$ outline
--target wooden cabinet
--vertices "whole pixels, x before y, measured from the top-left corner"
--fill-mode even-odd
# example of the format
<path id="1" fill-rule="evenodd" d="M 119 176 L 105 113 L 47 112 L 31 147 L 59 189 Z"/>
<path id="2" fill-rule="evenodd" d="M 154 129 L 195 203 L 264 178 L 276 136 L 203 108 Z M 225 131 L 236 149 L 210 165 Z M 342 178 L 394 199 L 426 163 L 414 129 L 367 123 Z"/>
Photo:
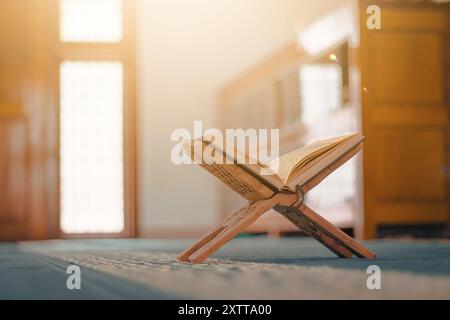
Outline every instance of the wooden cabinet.
<path id="1" fill-rule="evenodd" d="M 368 89 L 363 93 L 361 103 L 363 130 L 367 137 L 364 154 L 364 221 L 358 230 L 363 238 L 375 238 L 377 226 L 385 224 L 442 223 L 448 220 L 448 192 L 447 188 L 448 170 L 448 101 L 444 84 L 448 82 L 448 74 L 445 70 L 449 38 L 449 6 L 414 3 L 393 4 L 378 2 L 382 9 L 382 30 L 370 30 L 361 25 L 360 29 L 361 85 Z M 362 1 L 360 15 L 361 19 L 366 15 Z"/>

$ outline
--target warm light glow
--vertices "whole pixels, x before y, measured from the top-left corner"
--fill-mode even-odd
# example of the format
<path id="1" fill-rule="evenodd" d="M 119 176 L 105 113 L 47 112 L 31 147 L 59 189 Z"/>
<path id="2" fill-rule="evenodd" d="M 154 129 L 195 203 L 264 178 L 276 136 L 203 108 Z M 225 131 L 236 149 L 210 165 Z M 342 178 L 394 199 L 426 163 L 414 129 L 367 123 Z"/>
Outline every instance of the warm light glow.
<path id="1" fill-rule="evenodd" d="M 60 39 L 64 42 L 119 42 L 122 38 L 122 5 L 121 0 L 61 0 L 60 5 Z"/>
<path id="2" fill-rule="evenodd" d="M 61 230 L 66 233 L 119 232 L 123 230 L 124 224 L 123 155 L 123 65 L 118 62 L 85 62 L 65 61 L 60 68 L 60 122 L 61 194 Z"/>
<path id="3" fill-rule="evenodd" d="M 300 46 L 312 55 L 316 55 L 328 49 L 331 44 L 335 44 L 347 39 L 354 34 L 353 8 L 349 7 L 344 7 L 342 8 L 322 17 L 312 24 L 305 30 L 298 35 L 298 41 Z M 353 39 L 351 40 L 355 41 L 357 40 Z"/>

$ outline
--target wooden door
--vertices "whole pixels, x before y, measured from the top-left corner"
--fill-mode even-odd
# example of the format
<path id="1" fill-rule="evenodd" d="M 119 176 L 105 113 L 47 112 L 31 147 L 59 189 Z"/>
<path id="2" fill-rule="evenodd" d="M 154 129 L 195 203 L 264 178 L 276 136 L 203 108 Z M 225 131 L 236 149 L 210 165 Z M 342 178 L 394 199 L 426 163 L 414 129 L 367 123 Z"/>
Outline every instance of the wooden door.
<path id="1" fill-rule="evenodd" d="M 53 28 L 57 15 L 55 0 L 4 0 L 0 12 L 0 96 L 0 240 L 48 239 L 56 234 L 57 227 L 56 223 L 58 202 L 57 193 L 58 172 L 57 157 L 58 152 L 57 139 L 57 97 L 54 84 L 56 75 L 52 62 L 55 56 L 54 40 L 57 36 L 57 30 Z"/>
<path id="2" fill-rule="evenodd" d="M 0 105 L 0 188 L 0 240 L 9 240 L 23 237 L 26 232 L 26 224 L 27 220 L 26 213 L 26 185 L 27 175 L 26 128 L 23 115 L 19 106 L 9 105 L 3 102 Z"/>
<path id="3" fill-rule="evenodd" d="M 124 67 L 124 135 L 123 139 L 124 151 L 125 226 L 124 231 L 110 236 L 130 237 L 135 235 L 135 127 L 134 34 L 133 1 L 124 1 L 124 36 L 122 41 L 116 44 L 68 43 L 62 44 L 59 38 L 59 0 L 4 0 L 0 12 L 0 94 L 0 240 L 13 240 L 38 239 L 73 236 L 60 232 L 60 206 L 59 75 L 60 61 L 65 60 L 120 60 Z M 99 234 L 76 234 L 75 236 L 99 237 Z"/>
<path id="4" fill-rule="evenodd" d="M 448 102 L 445 96 L 446 74 L 444 70 L 449 34 L 448 7 L 436 5 L 383 5 L 380 1 L 382 26 L 381 30 L 369 30 L 365 25 L 367 4 L 364 0 L 360 5 L 361 57 L 361 76 L 362 117 L 363 131 L 367 138 L 364 149 L 364 216 L 357 230 L 358 235 L 365 238 L 375 238 L 377 225 L 386 224 L 441 223 L 448 219 L 448 207 L 446 183 L 448 175 Z"/>

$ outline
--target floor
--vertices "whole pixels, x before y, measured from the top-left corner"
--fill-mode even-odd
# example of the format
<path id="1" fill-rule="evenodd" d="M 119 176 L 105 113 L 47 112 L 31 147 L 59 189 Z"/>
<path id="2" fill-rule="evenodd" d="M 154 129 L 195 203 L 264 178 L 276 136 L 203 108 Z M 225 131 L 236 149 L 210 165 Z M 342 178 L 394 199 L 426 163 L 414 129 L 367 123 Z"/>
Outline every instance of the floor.
<path id="1" fill-rule="evenodd" d="M 149 240 L 145 239 L 101 240 L 54 240 L 50 241 L 0 244 L 0 299 L 198 299 L 346 299 L 450 299 L 450 242 L 440 241 L 380 241 L 365 243 L 368 247 L 377 253 L 377 259 L 372 261 L 356 259 L 347 260 L 337 258 L 313 239 L 299 238 L 268 239 L 264 237 L 241 237 L 234 240 L 201 265 L 192 265 L 175 261 L 176 254 L 190 244 L 193 240 Z M 68 290 L 66 282 L 71 275 L 65 272 L 71 263 L 81 267 L 81 290 Z M 369 290 L 367 286 L 367 268 L 371 265 L 377 265 L 381 271 L 381 289 Z"/>

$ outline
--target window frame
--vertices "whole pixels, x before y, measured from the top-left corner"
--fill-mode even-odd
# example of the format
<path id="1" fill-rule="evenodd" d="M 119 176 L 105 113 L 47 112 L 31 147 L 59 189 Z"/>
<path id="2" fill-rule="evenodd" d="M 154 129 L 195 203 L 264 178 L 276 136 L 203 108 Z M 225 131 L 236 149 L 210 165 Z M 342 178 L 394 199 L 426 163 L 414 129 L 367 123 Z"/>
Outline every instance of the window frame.
<path id="1" fill-rule="evenodd" d="M 136 50 L 135 0 L 121 0 L 122 10 L 122 39 L 117 42 L 64 42 L 60 40 L 59 32 L 60 28 L 60 0 L 54 0 L 57 7 L 55 21 L 58 30 L 57 47 L 58 56 L 57 61 L 57 77 L 56 90 L 58 110 L 57 115 L 57 129 L 60 133 L 60 98 L 59 94 L 60 82 L 59 67 L 65 61 L 116 61 L 122 63 L 123 69 L 123 152 L 124 227 L 122 231 L 117 233 L 67 233 L 62 231 L 60 224 L 61 212 L 60 197 L 61 177 L 60 156 L 59 152 L 61 144 L 60 138 L 58 133 L 58 171 L 57 184 L 58 212 L 55 225 L 57 226 L 56 234 L 57 238 L 114 238 L 135 237 L 137 233 L 136 222 L 137 199 L 136 178 L 136 167 L 137 163 L 136 150 L 136 134 L 137 130 L 136 111 L 136 66 L 135 62 Z"/>

